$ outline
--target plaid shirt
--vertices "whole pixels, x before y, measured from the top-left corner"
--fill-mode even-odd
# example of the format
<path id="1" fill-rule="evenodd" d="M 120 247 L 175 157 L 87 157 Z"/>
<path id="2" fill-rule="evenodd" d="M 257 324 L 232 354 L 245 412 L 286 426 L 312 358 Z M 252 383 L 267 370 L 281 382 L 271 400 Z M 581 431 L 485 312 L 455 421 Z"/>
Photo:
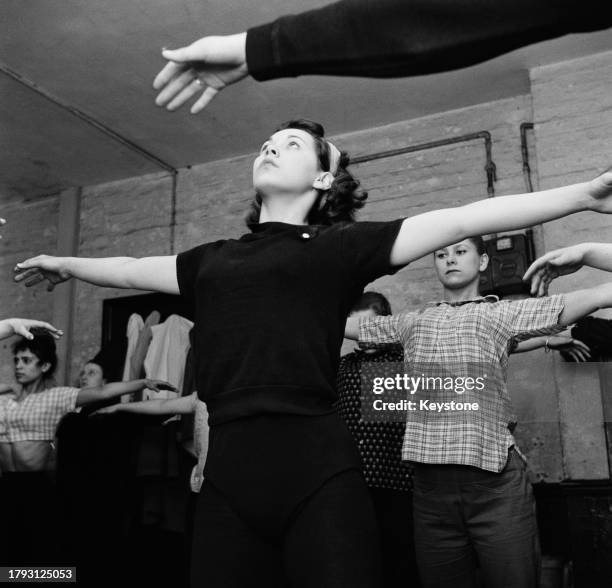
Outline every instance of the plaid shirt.
<path id="1" fill-rule="evenodd" d="M 427 397 L 432 400 L 478 402 L 480 409 L 471 411 L 459 410 L 432 411 L 419 409 L 406 411 L 406 428 L 402 450 L 402 459 L 423 463 L 464 464 L 499 473 L 506 464 L 508 448 L 515 443 L 511 431 L 516 421 L 506 386 L 508 355 L 518 340 L 559 332 L 558 318 L 564 307 L 563 295 L 555 295 L 546 298 L 502 301 L 492 296 L 458 303 L 436 302 L 418 311 L 360 321 L 360 343 L 365 344 L 386 344 L 399 341 L 404 349 L 406 374 L 434 373 L 432 369 L 460 376 L 470 375 L 468 367 L 476 365 L 493 374 L 483 391 L 474 390 L 459 397 L 453 392 L 421 390 L 415 400 Z"/>
<path id="2" fill-rule="evenodd" d="M 79 388 L 67 387 L 55 387 L 39 392 L 30 394 L 20 401 L 16 401 L 14 394 L 8 394 L 0 395 L 0 442 L 37 441 L 49 441 L 54 439 L 57 426 L 63 416 L 75 410 Z"/>

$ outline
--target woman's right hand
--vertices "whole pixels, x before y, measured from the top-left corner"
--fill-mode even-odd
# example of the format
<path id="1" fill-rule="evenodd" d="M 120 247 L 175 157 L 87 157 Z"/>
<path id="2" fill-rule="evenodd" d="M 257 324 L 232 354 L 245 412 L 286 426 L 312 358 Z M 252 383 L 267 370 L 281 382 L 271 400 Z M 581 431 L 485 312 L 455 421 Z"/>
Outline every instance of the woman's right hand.
<path id="1" fill-rule="evenodd" d="M 68 280 L 72 276 L 65 270 L 64 263 L 65 258 L 45 255 L 40 255 L 18 263 L 14 269 L 14 280 L 17 282 L 25 281 L 26 287 L 30 287 L 43 281 L 48 280 L 47 291 L 52 291 L 57 284 Z"/>
<path id="2" fill-rule="evenodd" d="M 156 77 L 152 85 L 159 93 L 155 102 L 171 111 L 175 110 L 201 92 L 191 109 L 191 113 L 195 114 L 203 110 L 218 93 L 226 87 L 243 79 L 248 75 L 246 60 L 246 33 L 232 35 L 203 37 L 188 46 L 173 50 L 163 49 L 162 56 L 169 61 Z"/>
<path id="3" fill-rule="evenodd" d="M 531 295 L 542 296 L 547 294 L 549 284 L 556 278 L 562 275 L 570 274 L 580 269 L 584 263 L 584 257 L 588 249 L 585 243 L 576 245 L 552 251 L 544 255 L 533 262 L 526 272 L 523 278 L 526 281 L 531 280 Z"/>

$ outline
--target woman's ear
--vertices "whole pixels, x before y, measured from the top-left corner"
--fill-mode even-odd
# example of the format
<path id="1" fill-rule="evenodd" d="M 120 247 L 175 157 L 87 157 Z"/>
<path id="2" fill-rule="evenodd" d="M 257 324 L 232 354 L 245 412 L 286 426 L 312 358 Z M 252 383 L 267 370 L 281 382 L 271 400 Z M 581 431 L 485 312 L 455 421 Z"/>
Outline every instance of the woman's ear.
<path id="1" fill-rule="evenodd" d="M 334 178 L 333 174 L 330 172 L 323 172 L 317 176 L 313 182 L 313 187 L 318 190 L 328 190 L 331 188 Z"/>
<path id="2" fill-rule="evenodd" d="M 41 370 L 43 373 L 47 373 L 50 369 L 51 367 L 51 363 L 47 362 L 43 362 L 41 366 Z"/>
<path id="3" fill-rule="evenodd" d="M 480 260 L 479 271 L 481 272 L 485 270 L 488 266 L 489 262 L 489 258 L 488 254 L 485 253 L 480 255 Z"/>

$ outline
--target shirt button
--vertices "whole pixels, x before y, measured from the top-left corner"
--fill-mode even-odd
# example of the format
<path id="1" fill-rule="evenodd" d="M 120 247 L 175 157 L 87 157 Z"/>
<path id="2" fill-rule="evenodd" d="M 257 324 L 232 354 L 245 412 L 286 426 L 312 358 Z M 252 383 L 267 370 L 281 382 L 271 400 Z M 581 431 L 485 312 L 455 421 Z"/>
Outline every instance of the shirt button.
<path id="1" fill-rule="evenodd" d="M 311 236 L 310 233 L 306 232 L 303 232 L 301 235 L 302 238 L 306 240 L 309 239 L 310 239 Z"/>

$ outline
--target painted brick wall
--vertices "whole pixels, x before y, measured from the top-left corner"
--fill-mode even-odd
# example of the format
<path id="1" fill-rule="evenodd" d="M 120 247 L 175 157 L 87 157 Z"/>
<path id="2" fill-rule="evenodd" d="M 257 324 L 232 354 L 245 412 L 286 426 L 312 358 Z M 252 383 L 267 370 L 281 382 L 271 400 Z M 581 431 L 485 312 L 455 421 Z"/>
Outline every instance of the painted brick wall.
<path id="1" fill-rule="evenodd" d="M 49 196 L 36 201 L 13 202 L 2 209 L 1 215 L 9 222 L 2 229 L 2 238 L 0 242 L 0 308 L 2 317 L 13 316 L 33 317 L 50 321 L 53 313 L 52 298 L 43 287 L 27 289 L 13 282 L 13 270 L 15 263 L 43 252 L 55 252 L 57 241 L 58 196 Z M 13 382 L 12 358 L 10 347 L 15 339 L 11 338 L 0 342 L 0 382 Z"/>
<path id="2" fill-rule="evenodd" d="M 597 55 L 532 70 L 531 75 L 540 188 L 544 189 L 559 185 L 589 180 L 612 165 L 612 99 L 607 82 L 612 74 L 612 52 Z M 612 389 L 601 385 L 596 366 L 573 366 L 556 361 L 553 372 L 558 389 L 558 409 L 560 429 L 563 442 L 562 453 L 565 476 L 575 479 L 609 478 L 609 456 L 606 448 L 605 429 L 612 435 L 612 414 L 604 418 L 602 402 L 602 391 L 607 405 L 612 407 Z M 584 241 L 612 241 L 612 216 L 583 213 L 548 223 L 543 231 L 547 250 Z M 575 274 L 561 278 L 554 285 L 552 292 L 566 292 L 609 281 L 611 275 L 595 270 L 583 270 Z M 608 310 L 598 312 L 599 316 L 612 318 L 612 313 Z"/>
<path id="3" fill-rule="evenodd" d="M 520 122 L 536 120 L 536 134 L 529 134 L 535 185 L 545 188 L 590 178 L 595 172 L 611 165 L 612 100 L 606 82 L 611 77 L 609 53 L 531 71 L 532 94 L 335 137 L 340 146 L 356 157 L 484 130 L 492 133 L 492 155 L 497 168 L 496 195 L 524 192 L 519 134 Z M 177 180 L 175 238 L 171 245 L 172 178 L 162 173 L 83 189 L 82 195 L 79 252 L 80 256 L 151 255 L 180 251 L 206 241 L 240 235 L 245 229 L 243 220 L 251 197 L 251 157 L 240 157 L 180 170 Z M 563 388 L 563 381 L 588 382 L 591 405 L 592 432 L 602 424 L 595 391 L 597 376 L 572 373 L 552 357 L 538 351 L 512 358 L 510 387 L 522 422 L 517 431 L 519 442 L 530 456 L 537 479 L 553 481 L 587 472 L 606 477 L 601 451 L 601 433 L 586 436 L 588 442 L 582 445 L 576 434 L 586 424 L 567 403 L 573 398 Z M 360 219 L 384 219 L 417 214 L 445 206 L 454 206 L 487 197 L 483 141 L 473 141 L 356 165 L 353 170 L 370 192 L 369 202 Z M 55 252 L 58 200 L 52 197 L 38 202 L 12 203 L 2 212 L 12 222 L 3 232 L 5 239 L 0 242 L 1 301 L 4 315 L 52 317 L 52 299 L 41 289 L 26 291 L 7 281 L 15 260 L 40 252 Z M 101 290 L 79 283 L 75 293 L 72 374 L 73 378 L 82 362 L 93 355 L 99 347 L 103 299 L 134 293 L 117 290 Z M 395 277 L 382 279 L 372 286 L 390 296 L 395 312 L 415 307 L 441 294 L 428 257 L 416 262 Z M 546 249 L 584 240 L 611 240 L 610 217 L 578 216 L 548 224 L 541 235 Z M 606 279 L 594 272 L 562 279 L 555 287 L 558 292 Z M 2 376 L 10 374 L 7 353 L 3 351 Z M 570 441 L 579 445 L 572 455 L 567 454 Z"/>
<path id="4" fill-rule="evenodd" d="M 168 174 L 154 174 L 147 176 L 85 188 L 82 195 L 79 255 L 85 257 L 135 256 L 165 255 L 170 253 L 170 234 L 172 179 Z M 74 377 L 84 362 L 92 357 L 99 349 L 101 336 L 102 304 L 103 299 L 134 294 L 138 291 L 97 288 L 84 283 L 77 283 L 75 298 L 72 373 Z"/>

